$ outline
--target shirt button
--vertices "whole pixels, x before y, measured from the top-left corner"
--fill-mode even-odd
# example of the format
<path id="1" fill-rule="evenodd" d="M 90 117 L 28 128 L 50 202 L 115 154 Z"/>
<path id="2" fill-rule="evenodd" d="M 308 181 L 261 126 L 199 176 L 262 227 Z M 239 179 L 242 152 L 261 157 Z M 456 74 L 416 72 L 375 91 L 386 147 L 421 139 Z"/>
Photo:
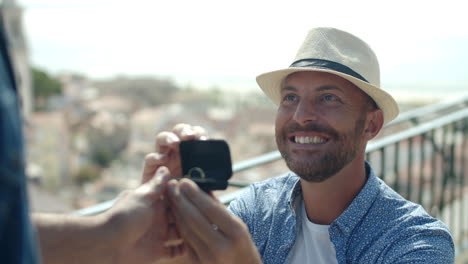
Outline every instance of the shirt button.
<path id="1" fill-rule="evenodd" d="M 338 234 L 342 233 L 342 231 L 339 227 L 338 229 L 338 226 L 333 226 L 332 230 L 335 235 L 340 235 Z"/>
<path id="2" fill-rule="evenodd" d="M 348 227 L 347 227 L 343 230 L 347 233 L 351 232 L 350 231 L 350 228 Z"/>

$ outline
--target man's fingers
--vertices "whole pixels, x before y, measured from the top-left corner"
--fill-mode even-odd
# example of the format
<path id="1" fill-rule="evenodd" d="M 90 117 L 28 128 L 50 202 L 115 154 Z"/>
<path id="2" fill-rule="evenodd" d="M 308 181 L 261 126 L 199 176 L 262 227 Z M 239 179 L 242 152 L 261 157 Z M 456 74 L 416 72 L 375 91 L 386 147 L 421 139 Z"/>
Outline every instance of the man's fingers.
<path id="1" fill-rule="evenodd" d="M 167 156 L 162 154 L 156 153 L 151 153 L 147 155 L 146 155 L 145 159 L 144 164 L 142 179 L 142 183 L 144 183 L 150 180 L 155 174 L 156 170 L 167 162 Z"/>
<path id="2" fill-rule="evenodd" d="M 236 236 L 242 226 L 239 221 L 230 214 L 220 202 L 214 200 L 208 195 L 203 192 L 194 182 L 187 179 L 182 179 L 179 184 L 181 191 L 188 200 L 207 218 L 209 222 L 217 226 L 219 231 L 223 233 L 228 237 L 232 237 Z M 232 228 L 237 226 L 240 228 Z"/>
<path id="3" fill-rule="evenodd" d="M 184 253 L 186 249 L 186 248 L 185 244 L 182 244 L 176 247 L 175 246 L 174 254 L 175 252 L 175 256 L 182 256 Z"/>
<path id="4" fill-rule="evenodd" d="M 198 139 L 202 140 L 206 140 L 207 138 L 207 133 L 205 129 L 203 127 L 199 126 L 193 126 L 193 129 L 197 138 Z"/>
<path id="5" fill-rule="evenodd" d="M 172 210 L 173 209 L 168 208 L 167 211 L 168 218 L 168 222 L 171 224 L 175 224 L 175 219 L 174 214 Z"/>
<path id="6" fill-rule="evenodd" d="M 173 213 L 171 209 L 167 208 L 166 210 L 166 214 L 168 223 L 168 239 L 165 243 L 165 246 L 170 246 L 174 247 L 177 246 L 181 246 L 183 243 L 183 239 L 182 239 L 178 230 L 176 226 L 175 219 L 173 215 Z"/>
<path id="7" fill-rule="evenodd" d="M 180 138 L 180 139 L 185 140 L 195 139 L 195 133 L 193 130 L 191 125 L 187 124 L 178 124 L 173 128 L 172 132 Z"/>
<path id="8" fill-rule="evenodd" d="M 203 127 L 186 124 L 181 123 L 174 126 L 172 132 L 165 131 L 160 133 L 156 136 L 155 144 L 155 148 L 156 152 L 163 154 L 167 154 L 172 150 L 178 150 L 178 146 L 182 140 L 190 140 L 194 139 L 207 140 L 206 131 Z"/>
<path id="9" fill-rule="evenodd" d="M 192 264 L 197 264 L 201 263 L 200 258 L 192 247 L 190 247 L 187 245 L 185 245 L 185 252 L 187 252 L 188 257 Z"/>
<path id="10" fill-rule="evenodd" d="M 196 237 L 196 239 L 202 240 L 205 244 L 212 243 L 221 243 L 222 235 L 218 232 L 214 231 L 212 226 L 206 217 L 181 193 L 176 181 L 173 180 L 168 183 L 168 193 L 170 198 L 176 221 L 180 227 L 179 231 L 181 232 L 184 239 L 191 239 L 184 236 L 184 233 L 188 233 L 192 237 Z"/>
<path id="11" fill-rule="evenodd" d="M 155 148 L 156 152 L 163 154 L 168 154 L 171 150 L 175 150 L 178 149 L 178 146 L 181 140 L 180 139 L 175 133 L 165 131 L 160 133 L 156 136 L 155 144 Z"/>
<path id="12" fill-rule="evenodd" d="M 164 242 L 164 246 L 169 247 L 177 247 L 182 245 L 184 241 L 180 236 L 176 230 L 175 226 L 169 225 L 168 235 L 168 239 Z"/>
<path id="13" fill-rule="evenodd" d="M 156 136 L 155 143 L 155 150 L 160 156 L 159 157 L 149 156 L 149 161 L 148 166 L 145 165 L 143 178 L 143 182 L 147 181 L 152 175 L 152 173 L 158 166 L 163 165 L 169 168 L 173 177 L 177 178 L 182 176 L 179 146 L 181 141 L 194 139 L 207 140 L 206 132 L 202 127 L 185 124 L 178 124 L 174 127 L 172 132 L 166 131 L 160 133 Z"/>
<path id="14" fill-rule="evenodd" d="M 209 191 L 208 194 L 212 199 L 219 203 L 221 203 L 221 202 L 218 198 L 214 193 L 213 191 Z"/>
<path id="15" fill-rule="evenodd" d="M 189 257 L 193 263 L 199 263 L 199 259 L 207 259 L 213 252 L 210 251 L 210 247 L 207 246 L 203 240 L 201 240 L 192 227 L 190 221 L 191 219 L 185 217 L 179 213 L 179 210 L 174 213 L 176 214 L 175 221 L 177 229 L 180 231 L 181 235 L 184 238 L 184 242 L 183 246 Z"/>
<path id="16" fill-rule="evenodd" d="M 206 139 L 206 133 L 205 129 L 199 126 L 194 126 L 187 124 L 177 124 L 173 129 L 173 133 L 177 135 L 181 140 L 191 140 Z"/>
<path id="17" fill-rule="evenodd" d="M 170 175 L 169 171 L 166 167 L 162 166 L 157 169 L 155 176 L 150 179 L 145 183 L 141 185 L 136 190 L 136 192 L 142 193 L 146 196 L 148 196 L 151 200 L 160 199 L 164 199 L 163 193 L 164 194 L 167 183 L 170 179 Z"/>

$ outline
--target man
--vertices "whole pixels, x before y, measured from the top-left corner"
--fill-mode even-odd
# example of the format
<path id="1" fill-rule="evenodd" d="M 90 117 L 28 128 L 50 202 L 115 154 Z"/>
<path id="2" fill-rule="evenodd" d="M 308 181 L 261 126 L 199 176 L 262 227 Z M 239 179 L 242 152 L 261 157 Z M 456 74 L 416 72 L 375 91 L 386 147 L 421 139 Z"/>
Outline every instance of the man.
<path id="1" fill-rule="evenodd" d="M 367 142 L 376 136 L 384 124 L 395 118 L 398 113 L 397 104 L 391 96 L 380 88 L 379 64 L 376 57 L 368 45 L 358 38 L 346 32 L 331 28 L 315 28 L 309 32 L 292 65 L 288 68 L 263 74 L 257 77 L 257 81 L 262 89 L 278 106 L 275 129 L 277 146 L 292 173 L 254 184 L 236 200 L 230 204 L 229 209 L 235 216 L 226 216 L 220 204 L 205 198 L 192 182 L 185 180 L 178 183 L 170 180 L 168 188 L 176 221 L 193 260 L 211 254 L 211 260 L 220 260 L 238 256 L 242 260 L 237 262 L 259 263 L 258 256 L 252 250 L 252 239 L 264 263 L 454 263 L 454 246 L 449 230 L 443 223 L 427 214 L 422 207 L 404 199 L 376 177 L 370 165 L 365 162 L 365 151 Z M 161 153 L 160 164 L 167 165 L 173 176 L 180 176 L 177 151 L 178 142 L 185 139 L 181 135 L 200 135 L 199 130 L 188 125 L 177 125 L 173 132 L 162 132 L 156 138 L 157 150 Z M 239 229 L 237 239 L 223 242 L 217 236 L 232 232 Z M 203 232 L 197 232 L 190 228 L 190 219 L 196 219 L 196 226 L 204 226 Z M 227 248 L 237 248 L 235 256 L 227 254 Z M 239 219 L 245 223 L 251 235 L 245 234 L 243 226 Z M 215 225 L 215 231 L 210 230 L 210 224 Z"/>
<path id="2" fill-rule="evenodd" d="M 0 158 L 0 262 L 7 264 L 38 263 L 41 255 L 43 263 L 150 263 L 181 254 L 183 249 L 180 243 L 167 244 L 167 241 L 177 241 L 178 235 L 170 220 L 167 199 L 163 199 L 166 195 L 166 190 L 169 174 L 166 168 L 158 166 L 151 155 L 145 160 L 143 176 L 144 182 L 139 188 L 123 193 L 115 205 L 108 211 L 98 216 L 83 217 L 68 215 L 53 215 L 37 214 L 33 216 L 33 223 L 38 232 L 41 251 L 37 250 L 34 231 L 29 217 L 22 141 L 21 122 L 12 66 L 9 59 L 6 40 L 1 19 L 0 21 Z"/>

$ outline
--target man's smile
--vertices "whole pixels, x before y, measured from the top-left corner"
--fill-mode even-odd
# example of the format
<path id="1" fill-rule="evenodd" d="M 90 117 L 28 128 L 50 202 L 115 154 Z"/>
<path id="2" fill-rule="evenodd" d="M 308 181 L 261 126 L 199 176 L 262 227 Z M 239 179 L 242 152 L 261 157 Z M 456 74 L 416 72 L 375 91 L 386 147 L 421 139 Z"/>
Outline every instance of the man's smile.
<path id="1" fill-rule="evenodd" d="M 292 141 L 292 142 L 300 144 L 320 144 L 324 143 L 328 141 L 328 139 L 322 137 L 316 136 L 294 136 L 289 139 Z"/>
<path id="2" fill-rule="evenodd" d="M 296 146 L 307 147 L 317 146 L 322 145 L 328 142 L 331 138 L 330 136 L 324 133 L 308 131 L 295 131 L 297 132 L 289 133 L 287 136 L 289 142 Z"/>

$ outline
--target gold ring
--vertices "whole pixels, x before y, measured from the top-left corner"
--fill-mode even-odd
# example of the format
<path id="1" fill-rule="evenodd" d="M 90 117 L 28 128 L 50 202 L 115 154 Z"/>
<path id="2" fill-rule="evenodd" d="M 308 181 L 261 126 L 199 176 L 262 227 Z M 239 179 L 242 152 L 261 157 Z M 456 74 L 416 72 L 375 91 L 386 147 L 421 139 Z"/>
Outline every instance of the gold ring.
<path id="1" fill-rule="evenodd" d="M 206 178 L 205 172 L 201 168 L 197 167 L 194 167 L 192 168 L 188 171 L 187 176 L 189 178 L 193 178 L 192 175 L 193 172 L 198 172 L 200 174 L 200 178 L 204 179 L 205 178 Z"/>

